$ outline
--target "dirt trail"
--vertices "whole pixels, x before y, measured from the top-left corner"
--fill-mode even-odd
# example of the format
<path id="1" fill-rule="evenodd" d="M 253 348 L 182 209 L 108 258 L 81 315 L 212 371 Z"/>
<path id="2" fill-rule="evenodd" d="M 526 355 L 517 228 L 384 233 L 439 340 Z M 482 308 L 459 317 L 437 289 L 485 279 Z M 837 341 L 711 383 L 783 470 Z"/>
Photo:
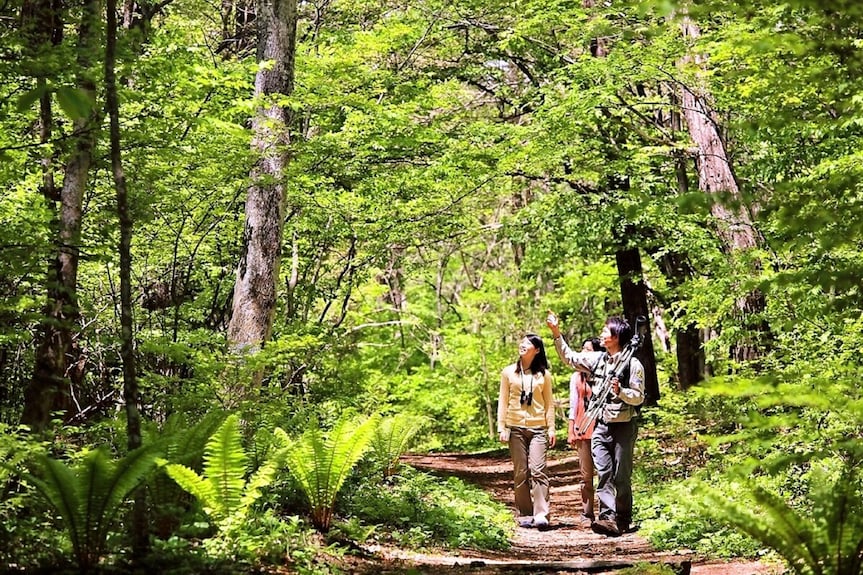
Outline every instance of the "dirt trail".
<path id="1" fill-rule="evenodd" d="M 616 537 L 607 537 L 593 533 L 589 526 L 579 521 L 580 499 L 578 492 L 578 459 L 573 453 L 549 460 L 548 470 L 551 481 L 552 511 L 550 531 L 540 532 L 534 529 L 516 528 L 511 548 L 504 552 L 478 552 L 465 550 L 445 555 L 420 554 L 381 548 L 376 551 L 388 560 L 410 566 L 413 573 L 461 572 L 474 574 L 509 573 L 611 573 L 616 569 L 642 561 L 667 563 L 680 573 L 691 573 L 695 575 L 766 575 L 780 572 L 776 567 L 756 562 L 709 562 L 698 559 L 689 551 L 659 552 L 653 549 L 647 540 L 635 532 Z M 445 475 L 453 475 L 480 486 L 491 493 L 495 499 L 508 505 L 512 503 L 511 463 L 506 453 L 492 454 L 456 454 L 406 455 L 401 460 L 415 468 Z M 394 564 L 392 572 L 400 572 Z"/>

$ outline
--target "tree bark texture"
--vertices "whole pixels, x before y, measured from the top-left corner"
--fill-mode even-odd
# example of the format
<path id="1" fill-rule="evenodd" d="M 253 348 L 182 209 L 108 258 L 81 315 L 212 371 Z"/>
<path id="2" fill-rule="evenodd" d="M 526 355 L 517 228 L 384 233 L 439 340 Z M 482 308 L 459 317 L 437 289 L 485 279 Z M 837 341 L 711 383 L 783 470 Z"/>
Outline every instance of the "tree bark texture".
<path id="1" fill-rule="evenodd" d="M 289 161 L 289 136 L 290 110 L 272 102 L 273 96 L 288 95 L 293 91 L 294 60 L 297 18 L 297 0 L 260 0 L 257 9 L 257 21 L 259 25 L 258 60 L 262 64 L 256 77 L 255 94 L 261 103 L 253 122 L 253 135 L 252 147 L 259 157 L 251 173 L 252 183 L 248 189 L 245 211 L 243 249 L 237 270 L 232 313 L 228 329 L 229 344 L 235 352 L 258 350 L 270 338 L 276 307 L 276 288 L 279 272 L 285 203 L 284 169 Z"/>
<path id="2" fill-rule="evenodd" d="M 740 194 L 740 189 L 734 174 L 725 143 L 721 136 L 717 121 L 709 103 L 708 94 L 696 86 L 682 88 L 682 108 L 689 134 L 697 149 L 696 161 L 699 190 L 718 199 L 711 204 L 711 211 L 718 224 L 718 234 L 728 252 L 753 249 L 759 245 L 759 239 L 753 222 Z M 747 319 L 762 312 L 765 308 L 764 295 L 758 290 L 754 290 L 736 299 L 736 308 L 744 323 L 756 334 L 769 332 L 769 328 L 763 321 Z M 755 359 L 760 355 L 757 343 L 743 341 L 733 346 L 731 356 L 739 361 Z M 690 18 L 684 18 L 682 25 L 684 37 L 694 39 L 700 37 L 700 29 Z M 689 60 L 698 65 L 703 64 L 696 55 Z"/>
<path id="3" fill-rule="evenodd" d="M 86 117 L 74 121 L 73 152 L 66 164 L 58 216 L 54 222 L 57 251 L 46 277 L 47 297 L 44 319 L 36 346 L 34 373 L 26 390 L 21 422 L 38 431 L 48 425 L 52 411 L 70 412 L 72 406 L 69 384 L 68 370 L 75 362 L 73 356 L 73 330 L 78 323 L 77 280 L 83 197 L 102 114 L 95 106 L 93 112 Z M 98 23 L 100 16 L 100 4 L 98 0 L 88 0 L 84 6 L 78 32 L 77 56 L 79 70 L 86 71 L 99 47 Z M 78 87 L 95 99 L 95 84 L 83 71 L 78 77 Z"/>

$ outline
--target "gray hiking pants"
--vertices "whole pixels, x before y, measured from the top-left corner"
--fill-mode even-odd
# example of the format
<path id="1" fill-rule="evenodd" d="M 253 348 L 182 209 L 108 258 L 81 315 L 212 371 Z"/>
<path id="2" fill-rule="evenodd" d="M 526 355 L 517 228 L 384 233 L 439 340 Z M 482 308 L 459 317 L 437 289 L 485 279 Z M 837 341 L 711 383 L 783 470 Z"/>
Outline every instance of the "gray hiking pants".
<path id="1" fill-rule="evenodd" d="M 598 421 L 592 434 L 591 445 L 594 462 L 598 476 L 597 493 L 599 502 L 598 519 L 615 521 L 619 524 L 628 524 L 632 518 L 633 501 L 631 479 L 633 464 L 634 445 L 637 434 L 637 424 L 634 419 L 628 422 L 608 423 Z"/>

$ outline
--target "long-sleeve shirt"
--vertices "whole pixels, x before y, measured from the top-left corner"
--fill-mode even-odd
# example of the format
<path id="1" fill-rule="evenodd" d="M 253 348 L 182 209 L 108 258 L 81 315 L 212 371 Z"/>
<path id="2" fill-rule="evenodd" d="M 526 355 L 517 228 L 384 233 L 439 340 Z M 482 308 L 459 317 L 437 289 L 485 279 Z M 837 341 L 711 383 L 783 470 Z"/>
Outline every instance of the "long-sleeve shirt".
<path id="1" fill-rule="evenodd" d="M 629 374 L 628 381 L 620 380 L 620 392 L 615 396 L 611 396 L 606 402 L 600 415 L 600 419 L 607 423 L 627 422 L 631 420 L 636 412 L 635 408 L 644 402 L 644 369 L 640 361 L 634 355 L 629 361 Z M 562 337 L 558 337 L 554 341 L 556 351 L 561 360 L 567 365 L 580 371 L 593 374 L 591 385 L 593 393 L 598 393 L 601 385 L 617 364 L 620 352 L 613 355 L 603 351 L 595 352 L 575 352 L 570 348 Z"/>
<path id="2" fill-rule="evenodd" d="M 497 425 L 499 433 L 510 427 L 545 428 L 549 437 L 555 436 L 555 409 L 552 390 L 552 377 L 547 370 L 542 374 L 535 374 L 528 370 L 523 373 L 518 372 L 517 364 L 512 364 L 502 369 L 498 404 Z M 522 390 L 526 395 L 532 393 L 530 405 L 521 402 Z"/>
<path id="3" fill-rule="evenodd" d="M 586 372 L 581 371 L 576 371 L 570 378 L 570 404 L 568 419 L 573 421 L 576 430 L 580 429 L 586 412 L 586 408 L 591 394 L 591 390 Z M 583 434 L 576 431 L 575 435 L 577 440 L 588 440 L 591 438 L 594 425 L 592 422 Z"/>

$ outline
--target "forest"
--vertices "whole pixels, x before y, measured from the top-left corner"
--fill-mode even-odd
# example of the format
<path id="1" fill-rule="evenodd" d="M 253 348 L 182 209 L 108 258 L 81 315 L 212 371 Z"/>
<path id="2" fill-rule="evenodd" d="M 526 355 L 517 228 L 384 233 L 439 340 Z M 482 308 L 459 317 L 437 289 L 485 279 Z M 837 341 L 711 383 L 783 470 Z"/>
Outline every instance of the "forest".
<path id="1" fill-rule="evenodd" d="M 648 336 L 639 356 L 645 368 L 647 397 L 636 445 L 634 484 L 639 533 L 658 549 L 690 549 L 707 557 L 773 557 L 791 574 L 863 574 L 863 136 L 863 2 L 850 0 L 123 0 L 0 0 L 0 572 L 249 573 L 272 567 L 295 573 L 339 573 L 337 557 L 373 541 L 405 548 L 507 549 L 514 526 L 511 510 L 471 485 L 398 464 L 402 454 L 501 451 L 495 425 L 501 369 L 515 361 L 525 332 L 551 340 L 545 314 L 553 309 L 571 343 L 598 334 L 607 316 L 648 317 Z M 548 346 L 556 399 L 566 405 L 570 372 Z"/>

